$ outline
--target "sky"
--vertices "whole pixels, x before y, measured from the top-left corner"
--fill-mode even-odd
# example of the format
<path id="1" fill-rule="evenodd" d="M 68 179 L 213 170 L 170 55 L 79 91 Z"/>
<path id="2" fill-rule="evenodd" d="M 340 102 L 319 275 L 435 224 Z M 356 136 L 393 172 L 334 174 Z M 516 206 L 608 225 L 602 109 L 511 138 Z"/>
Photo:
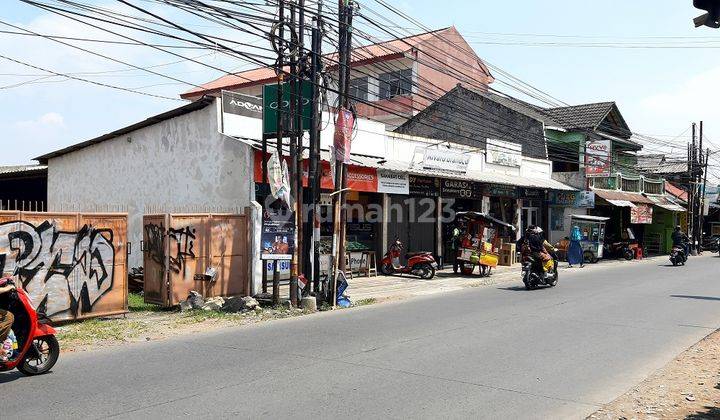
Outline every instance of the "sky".
<path id="1" fill-rule="evenodd" d="M 672 152 L 684 153 L 690 122 L 704 120 L 707 138 L 720 148 L 720 108 L 716 98 L 720 97 L 720 30 L 693 27 L 692 19 L 700 13 L 689 0 L 610 0 L 589 2 L 573 0 L 519 0 L 515 1 L 467 0 L 387 0 L 431 29 L 455 25 L 471 44 L 482 59 L 566 103 L 573 104 L 615 100 L 631 129 L 678 145 Z M 0 129 L 3 148 L 0 165 L 31 163 L 34 157 L 120 128 L 182 104 L 178 95 L 195 85 L 215 79 L 222 73 L 149 48 L 67 41 L 108 56 L 181 79 L 183 83 L 166 79 L 41 38 L 0 33 L 0 55 L 60 73 L 68 73 L 97 82 L 127 87 L 169 99 L 126 92 L 59 77 L 47 77 L 49 73 L 0 58 Z M 115 37 L 15 0 L 5 0 L 0 15 L 0 30 L 18 31 L 5 23 L 43 34 L 108 39 Z M 205 51 L 184 49 L 181 53 L 223 69 L 242 70 L 252 65 Z M 162 6 L 134 2 L 194 27 L 210 30 L 209 25 Z M 214 32 L 262 46 L 264 41 L 225 29 L 212 28 Z M 397 31 L 421 32 L 416 26 L 384 11 L 385 16 L 398 23 Z M 126 7 L 107 0 L 92 3 L 128 12 Z M 382 12 L 382 8 L 371 0 L 358 0 L 372 10 Z M 511 88 L 496 82 L 495 89 L 517 96 Z M 646 152 L 661 151 L 659 146 L 648 145 Z"/>

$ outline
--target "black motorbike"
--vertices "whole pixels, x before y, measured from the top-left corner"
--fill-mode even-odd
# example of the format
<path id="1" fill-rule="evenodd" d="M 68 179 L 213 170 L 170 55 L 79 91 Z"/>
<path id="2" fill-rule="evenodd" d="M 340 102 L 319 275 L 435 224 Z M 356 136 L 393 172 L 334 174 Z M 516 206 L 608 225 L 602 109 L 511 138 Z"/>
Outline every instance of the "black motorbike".
<path id="1" fill-rule="evenodd" d="M 684 266 L 688 259 L 688 257 L 683 246 L 678 245 L 674 245 L 671 251 L 670 258 L 671 263 L 675 266 L 682 265 Z"/>
<path id="2" fill-rule="evenodd" d="M 522 269 L 522 277 L 526 290 L 532 290 L 544 286 L 553 287 L 557 285 L 559 277 L 558 274 L 558 260 L 557 255 L 553 254 L 553 268 L 546 273 L 544 269 L 542 260 L 531 255 L 524 258 Z"/>

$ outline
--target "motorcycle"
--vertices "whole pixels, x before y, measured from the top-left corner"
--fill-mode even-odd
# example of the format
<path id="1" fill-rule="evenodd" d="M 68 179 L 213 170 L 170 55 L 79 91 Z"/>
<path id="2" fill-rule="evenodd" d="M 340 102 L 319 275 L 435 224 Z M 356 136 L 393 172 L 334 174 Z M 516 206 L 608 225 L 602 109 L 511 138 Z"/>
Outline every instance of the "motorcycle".
<path id="1" fill-rule="evenodd" d="M 523 260 L 522 271 L 522 277 L 526 290 L 532 290 L 542 286 L 546 286 L 553 287 L 557 285 L 559 279 L 558 268 L 558 262 L 557 255 L 552 255 L 553 261 L 553 265 L 551 269 L 546 272 L 543 267 L 543 261 L 528 254 Z"/>
<path id="2" fill-rule="evenodd" d="M 604 254 L 606 258 L 613 258 L 618 259 L 623 258 L 629 261 L 635 259 L 635 250 L 638 246 L 637 244 L 625 241 L 606 243 L 604 246 Z"/>
<path id="3" fill-rule="evenodd" d="M 22 373 L 29 376 L 37 375 L 46 373 L 54 366 L 58 359 L 60 351 L 59 344 L 55 336 L 57 331 L 49 324 L 49 319 L 37 313 L 26 291 L 21 288 L 15 290 L 0 296 L 0 307 L 11 312 L 14 316 L 14 322 L 12 328 L 18 341 L 18 352 L 13 359 L 0 363 L 0 371 L 8 371 L 16 368 Z M 10 284 L 15 285 L 14 281 L 9 278 L 0 279 L 0 287 Z"/>
<path id="4" fill-rule="evenodd" d="M 409 274 L 428 280 L 434 277 L 437 265 L 431 252 L 419 252 L 409 253 L 405 255 L 408 263 L 404 266 L 400 264 L 400 256 L 404 246 L 400 240 L 397 238 L 381 261 L 380 268 L 381 273 L 385 275 L 404 274 Z"/>
<path id="5" fill-rule="evenodd" d="M 669 258 L 673 266 L 682 265 L 684 266 L 688 259 L 684 247 L 675 245 L 673 247 Z"/>

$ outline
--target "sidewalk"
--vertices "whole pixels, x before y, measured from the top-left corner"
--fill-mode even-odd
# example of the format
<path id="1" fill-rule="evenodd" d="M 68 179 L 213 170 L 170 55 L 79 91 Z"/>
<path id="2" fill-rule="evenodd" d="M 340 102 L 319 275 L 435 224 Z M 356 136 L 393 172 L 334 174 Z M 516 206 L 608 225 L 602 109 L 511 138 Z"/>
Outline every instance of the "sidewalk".
<path id="1" fill-rule="evenodd" d="M 487 286 L 515 282 L 519 288 L 523 286 L 520 274 L 521 267 L 519 263 L 511 267 L 498 266 L 489 277 L 481 277 L 476 274 L 469 276 L 458 275 L 453 272 L 451 267 L 438 271 L 432 280 L 423 280 L 416 277 L 404 276 L 355 277 L 348 279 L 349 287 L 346 293 L 353 302 L 365 299 L 374 299 L 378 301 L 395 300 L 446 292 L 471 287 Z M 596 264 L 587 264 L 582 270 L 577 266 L 569 268 L 566 262 L 560 263 L 559 269 L 560 275 L 560 286 L 563 281 L 563 273 L 571 272 L 592 271 L 618 265 L 627 264 L 661 263 L 667 260 L 668 256 L 656 256 L 634 261 L 614 260 L 602 260 Z"/>

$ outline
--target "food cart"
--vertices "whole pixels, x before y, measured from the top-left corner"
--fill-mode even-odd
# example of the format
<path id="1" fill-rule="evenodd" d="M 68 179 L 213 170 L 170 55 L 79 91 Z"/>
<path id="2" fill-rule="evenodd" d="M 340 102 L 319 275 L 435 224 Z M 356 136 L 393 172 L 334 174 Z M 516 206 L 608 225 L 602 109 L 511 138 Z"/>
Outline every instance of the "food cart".
<path id="1" fill-rule="evenodd" d="M 597 263 L 598 260 L 603 257 L 603 247 L 605 236 L 605 225 L 610 218 L 606 217 L 583 215 L 571 215 L 571 227 L 578 226 L 582 235 L 582 239 L 580 243 L 583 250 L 583 258 L 586 263 Z"/>
<path id="2" fill-rule="evenodd" d="M 470 211 L 456 213 L 456 220 L 461 227 L 460 244 L 457 255 L 458 266 L 462 275 L 471 275 L 476 267 L 479 267 L 479 275 L 488 276 L 499 263 L 499 253 L 503 236 L 514 238 L 515 227 L 509 224 L 483 213 Z"/>

